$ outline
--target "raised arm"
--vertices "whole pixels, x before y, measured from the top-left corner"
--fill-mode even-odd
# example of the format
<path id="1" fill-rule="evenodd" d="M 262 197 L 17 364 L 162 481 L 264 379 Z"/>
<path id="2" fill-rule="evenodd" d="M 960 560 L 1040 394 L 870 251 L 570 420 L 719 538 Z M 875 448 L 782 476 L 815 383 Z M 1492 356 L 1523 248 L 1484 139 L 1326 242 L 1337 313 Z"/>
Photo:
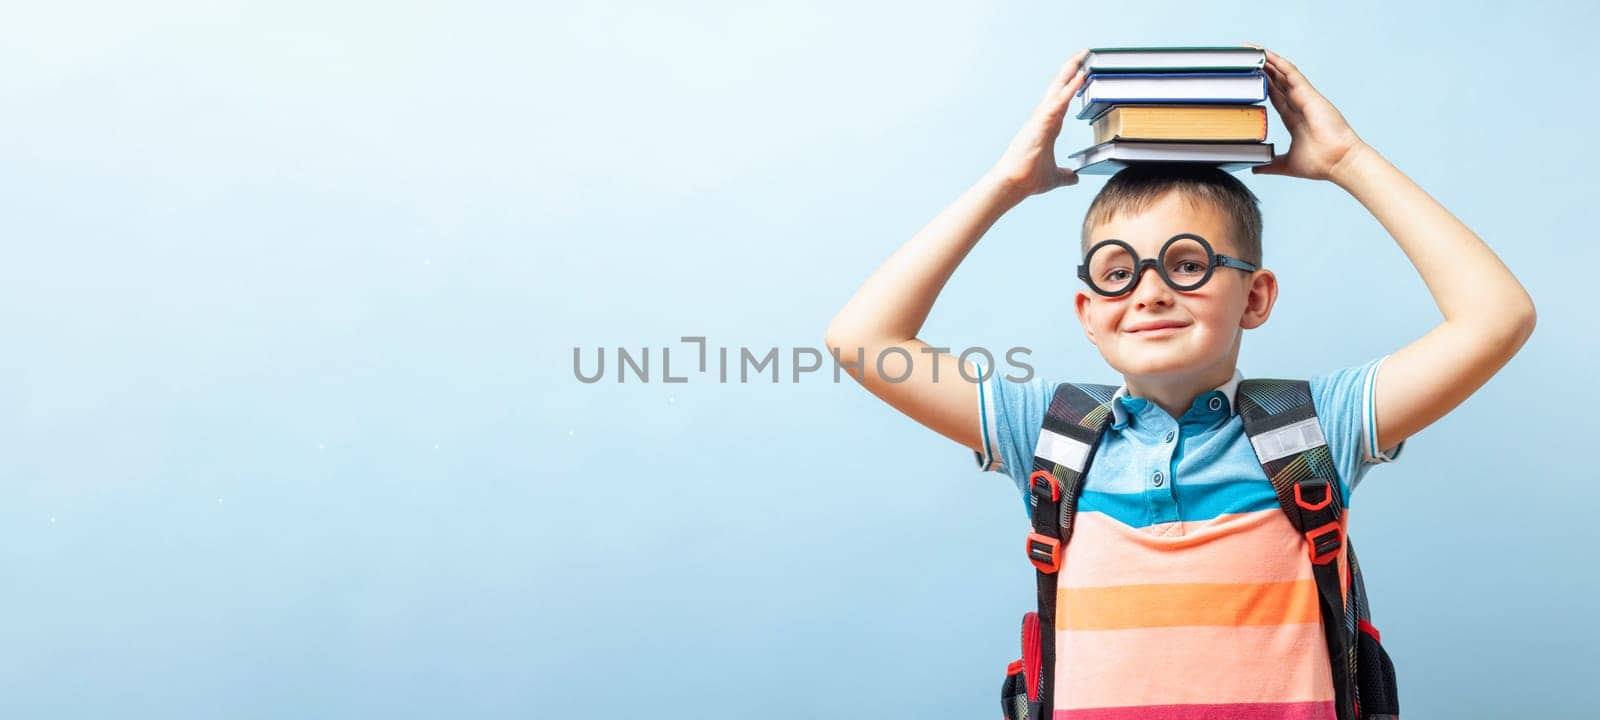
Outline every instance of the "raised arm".
<path id="1" fill-rule="evenodd" d="M 920 423 L 974 450 L 982 450 L 977 418 L 977 388 L 962 377 L 956 358 L 939 352 L 917 337 L 940 291 L 975 244 L 1002 215 L 1030 195 L 1077 183 L 1077 175 L 1056 165 L 1054 149 L 1069 101 L 1084 81 L 1079 71 L 1086 50 L 1073 55 L 1060 69 L 1032 114 L 994 167 L 895 252 L 862 285 L 828 325 L 825 343 L 847 363 L 855 361 L 859 349 L 866 362 L 847 371 L 872 393 Z M 906 352 L 881 355 L 894 346 Z M 884 357 L 881 375 L 875 360 Z"/>
<path id="2" fill-rule="evenodd" d="M 1267 50 L 1270 99 L 1293 136 L 1290 152 L 1255 172 L 1332 180 L 1363 204 L 1388 231 L 1417 270 L 1444 318 L 1436 327 L 1385 359 L 1373 384 L 1378 448 L 1391 448 L 1454 409 L 1498 372 L 1523 345 L 1535 326 L 1535 306 L 1523 287 L 1482 239 L 1354 133 L 1337 110 L 1314 89 L 1294 64 Z"/>

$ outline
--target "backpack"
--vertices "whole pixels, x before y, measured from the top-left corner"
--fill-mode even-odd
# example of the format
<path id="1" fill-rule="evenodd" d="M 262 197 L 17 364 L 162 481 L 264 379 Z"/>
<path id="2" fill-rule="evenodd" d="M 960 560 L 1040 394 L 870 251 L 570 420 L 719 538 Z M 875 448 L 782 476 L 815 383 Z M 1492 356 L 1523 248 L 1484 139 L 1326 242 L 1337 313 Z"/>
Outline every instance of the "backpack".
<path id="1" fill-rule="evenodd" d="M 1319 598 L 1320 613 L 1330 662 L 1337 720 L 1395 720 L 1398 716 L 1395 670 L 1371 621 L 1364 584 L 1354 550 L 1345 534 L 1344 509 L 1332 456 L 1325 443 L 1306 380 L 1243 379 L 1237 387 L 1236 400 L 1245 431 L 1289 521 L 1304 536 Z M 1027 536 L 1027 555 L 1037 571 L 1037 611 L 1025 613 L 1022 625 L 1022 658 L 1009 664 L 1000 697 L 1006 720 L 1052 720 L 1054 699 L 1056 583 L 1065 547 L 1071 537 L 1078 499 L 1101 436 L 1110 420 L 1114 386 L 1064 383 L 1057 387 L 1041 428 L 1029 484 L 1032 532 Z M 1348 595 L 1341 589 L 1338 556 L 1346 556 Z"/>

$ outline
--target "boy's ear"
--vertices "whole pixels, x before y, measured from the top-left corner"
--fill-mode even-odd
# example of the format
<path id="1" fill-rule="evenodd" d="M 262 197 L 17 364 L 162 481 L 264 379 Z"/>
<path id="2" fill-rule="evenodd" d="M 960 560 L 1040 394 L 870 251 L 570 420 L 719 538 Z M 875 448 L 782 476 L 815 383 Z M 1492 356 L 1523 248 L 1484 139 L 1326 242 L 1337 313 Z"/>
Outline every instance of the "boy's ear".
<path id="1" fill-rule="evenodd" d="M 1074 302 L 1076 314 L 1088 340 L 1093 344 L 1097 345 L 1094 333 L 1088 318 L 1088 310 L 1093 300 L 1087 291 L 1079 289 L 1075 294 Z"/>
<path id="2" fill-rule="evenodd" d="M 1274 306 L 1278 293 L 1278 286 L 1275 275 L 1271 270 L 1262 269 L 1252 273 L 1247 291 L 1246 304 L 1239 325 L 1244 329 L 1255 329 L 1266 322 Z"/>

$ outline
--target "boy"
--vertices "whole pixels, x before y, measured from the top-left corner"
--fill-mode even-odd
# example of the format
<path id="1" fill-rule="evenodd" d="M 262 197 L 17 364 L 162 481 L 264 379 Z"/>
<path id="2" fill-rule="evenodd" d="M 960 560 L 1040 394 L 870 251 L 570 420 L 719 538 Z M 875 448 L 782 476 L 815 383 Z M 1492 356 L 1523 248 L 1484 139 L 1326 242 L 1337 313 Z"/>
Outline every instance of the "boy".
<path id="1" fill-rule="evenodd" d="M 1254 196 L 1232 176 L 1214 168 L 1151 165 L 1131 167 L 1111 179 L 1091 205 L 1082 227 L 1083 268 L 1074 306 L 1085 335 L 1124 382 L 1111 402 L 1113 418 L 1093 457 L 1059 579 L 1054 708 L 1056 718 L 1335 718 L 1335 697 L 1314 586 L 1307 583 L 1306 539 L 1286 520 L 1241 426 L 1234 395 L 1241 377 L 1235 367 L 1243 331 L 1266 323 L 1277 297 L 1277 279 L 1261 265 L 1261 221 Z M 1387 357 L 1310 379 L 1312 398 L 1339 475 L 1343 499 L 1371 465 L 1397 457 L 1403 441 L 1457 406 L 1509 361 L 1534 329 L 1535 309 L 1526 291 L 1476 235 L 1358 137 L 1338 112 L 1288 60 L 1266 50 L 1270 100 L 1292 135 L 1289 151 L 1253 172 L 1330 181 L 1349 192 L 1387 229 L 1419 272 L 1445 319 L 1437 327 Z M 1000 216 L 1027 197 L 1077 182 L 1074 173 L 1056 166 L 1053 149 L 1070 99 L 1082 84 L 1082 50 L 1065 63 L 1028 121 L 991 171 L 895 253 L 868 279 L 828 326 L 827 344 L 843 357 L 877 358 L 886 347 L 906 350 L 849 370 L 869 391 L 926 426 L 974 450 L 983 469 L 1008 473 L 1026 493 L 1038 431 L 1055 384 L 1009 382 L 995 369 L 963 368 L 916 337 L 937 295 L 966 253 Z M 1038 275 L 1062 284 L 1064 272 Z"/>

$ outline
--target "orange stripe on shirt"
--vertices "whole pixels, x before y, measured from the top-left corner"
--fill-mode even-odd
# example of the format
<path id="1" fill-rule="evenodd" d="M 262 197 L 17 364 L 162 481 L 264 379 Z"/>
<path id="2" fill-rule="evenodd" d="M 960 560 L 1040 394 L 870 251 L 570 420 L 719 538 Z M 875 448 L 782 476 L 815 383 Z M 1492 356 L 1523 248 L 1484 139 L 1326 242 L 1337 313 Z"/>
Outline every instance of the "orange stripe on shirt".
<path id="1" fill-rule="evenodd" d="M 1318 596 L 1314 579 L 1260 583 L 1202 583 L 1112 586 L 1099 588 L 1066 588 L 1058 592 L 1057 630 L 1112 630 L 1134 628 L 1189 626 L 1244 626 L 1313 623 L 1319 621 Z"/>

